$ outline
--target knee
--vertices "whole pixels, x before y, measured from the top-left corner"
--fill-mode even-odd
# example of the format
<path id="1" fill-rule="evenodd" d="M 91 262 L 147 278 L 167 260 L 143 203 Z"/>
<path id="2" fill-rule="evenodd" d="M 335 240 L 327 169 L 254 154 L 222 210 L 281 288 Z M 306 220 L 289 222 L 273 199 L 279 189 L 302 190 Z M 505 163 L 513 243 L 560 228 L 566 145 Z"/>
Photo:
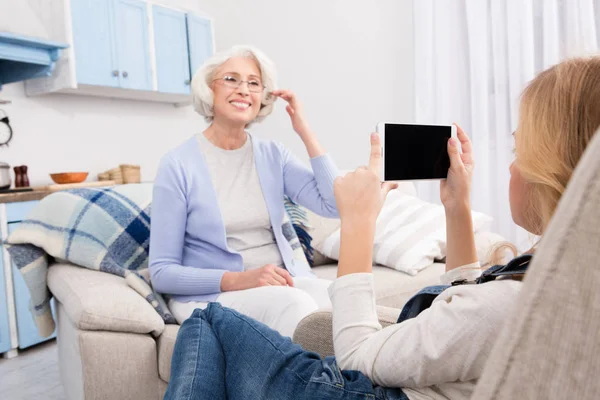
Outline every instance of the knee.
<path id="1" fill-rule="evenodd" d="M 184 336 L 189 335 L 197 335 L 197 332 L 201 330 L 201 328 L 207 325 L 210 326 L 213 319 L 216 313 L 218 313 L 223 309 L 219 303 L 211 303 L 204 309 L 196 308 L 189 317 L 184 320 L 181 324 L 178 335 Z"/>
<path id="2" fill-rule="evenodd" d="M 277 296 L 273 296 L 273 304 L 271 305 L 264 322 L 269 326 L 277 331 L 284 336 L 292 337 L 298 323 L 305 317 L 318 309 L 318 305 L 311 296 L 299 289 L 293 288 L 285 288 L 285 290 L 278 292 Z"/>
<path id="3" fill-rule="evenodd" d="M 214 319 L 219 317 L 223 312 L 224 308 L 221 303 L 215 302 L 209 302 L 204 309 L 195 309 L 192 314 L 191 318 L 196 318 L 201 319 L 209 323 L 212 323 Z"/>
<path id="4" fill-rule="evenodd" d="M 277 302 L 280 302 L 282 308 L 282 312 L 289 318 L 298 322 L 306 316 L 318 309 L 318 305 L 312 297 L 307 293 L 299 289 L 293 288 L 288 288 L 282 298 L 277 299 Z"/>

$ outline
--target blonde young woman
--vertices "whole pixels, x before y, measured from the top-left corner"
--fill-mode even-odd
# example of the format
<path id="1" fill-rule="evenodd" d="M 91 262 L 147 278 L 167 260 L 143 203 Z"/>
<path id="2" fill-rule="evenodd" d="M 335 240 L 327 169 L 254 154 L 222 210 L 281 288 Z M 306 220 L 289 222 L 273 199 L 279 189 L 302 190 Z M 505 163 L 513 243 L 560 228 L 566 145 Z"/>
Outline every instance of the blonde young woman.
<path id="1" fill-rule="evenodd" d="M 303 317 L 319 308 L 331 307 L 327 291 L 330 281 L 318 279 L 313 275 L 303 253 L 294 249 L 289 241 L 291 224 L 284 224 L 284 195 L 322 216 L 338 217 L 333 190 L 333 181 L 338 174 L 336 166 L 307 122 L 301 104 L 292 91 L 275 89 L 275 66 L 260 50 L 245 46 L 238 46 L 210 58 L 196 73 L 191 84 L 195 109 L 209 122 L 209 126 L 164 156 L 160 164 L 154 184 L 149 263 L 152 283 L 155 289 L 170 296 L 169 308 L 180 324 L 197 308 L 204 308 L 209 301 L 217 301 L 256 319 L 285 335 L 291 336 L 297 324 Z M 311 160 L 311 168 L 307 167 L 278 142 L 262 139 L 248 133 L 247 127 L 266 118 L 273 111 L 273 102 L 277 97 L 285 101 L 293 129 L 302 141 Z"/>
<path id="2" fill-rule="evenodd" d="M 466 284 L 449 287 L 436 297 L 431 305 L 415 317 L 382 329 L 377 317 L 371 264 L 375 222 L 392 183 L 381 183 L 378 175 L 381 153 L 378 135 L 373 134 L 371 141 L 372 148 L 370 164 L 336 181 L 335 193 L 342 224 L 341 255 L 337 279 L 329 289 L 333 307 L 333 337 L 336 357 L 321 359 L 261 324 L 219 304 L 212 304 L 204 311 L 197 310 L 182 326 L 176 343 L 169 386 L 165 399 L 191 398 L 202 393 L 205 399 L 233 399 L 469 399 L 505 320 L 512 310 L 522 283 L 511 279 L 497 280 L 482 284 Z M 596 130 L 600 127 L 600 57 L 566 61 L 545 71 L 533 80 L 523 94 L 519 124 L 515 137 L 516 159 L 511 165 L 510 202 L 514 222 L 533 233 L 543 234 L 578 162 Z M 475 279 L 479 274 L 471 223 L 469 195 L 474 164 L 471 143 L 466 134 L 459 128 L 462 154 L 456 140 L 451 139 L 448 144 L 451 166 L 447 179 L 441 183 L 441 196 L 447 218 L 447 272 L 442 278 L 443 284 L 459 279 Z"/>

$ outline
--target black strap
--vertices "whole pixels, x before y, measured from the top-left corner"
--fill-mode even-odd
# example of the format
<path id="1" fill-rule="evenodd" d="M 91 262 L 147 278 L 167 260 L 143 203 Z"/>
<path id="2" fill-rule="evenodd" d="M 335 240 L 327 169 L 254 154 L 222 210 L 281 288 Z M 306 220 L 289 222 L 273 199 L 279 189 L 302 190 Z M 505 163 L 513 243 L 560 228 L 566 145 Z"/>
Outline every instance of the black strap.
<path id="1" fill-rule="evenodd" d="M 524 274 L 527 270 L 532 258 L 532 254 L 525 254 L 514 259 L 505 265 L 496 265 L 483 272 L 481 276 L 474 281 L 468 281 L 464 279 L 454 281 L 451 285 L 444 285 L 430 286 L 423 289 L 415 295 L 406 303 L 401 312 L 397 321 L 399 323 L 417 316 L 424 310 L 429 308 L 437 296 L 446 289 L 452 286 L 467 284 L 480 284 L 495 280 L 499 277 L 507 277 Z"/>
<path id="2" fill-rule="evenodd" d="M 491 281 L 496 279 L 499 277 L 507 277 L 525 274 L 533 256 L 530 254 L 525 254 L 515 258 L 505 265 L 496 265 L 484 271 L 480 277 L 476 279 L 475 283 L 479 284 Z"/>

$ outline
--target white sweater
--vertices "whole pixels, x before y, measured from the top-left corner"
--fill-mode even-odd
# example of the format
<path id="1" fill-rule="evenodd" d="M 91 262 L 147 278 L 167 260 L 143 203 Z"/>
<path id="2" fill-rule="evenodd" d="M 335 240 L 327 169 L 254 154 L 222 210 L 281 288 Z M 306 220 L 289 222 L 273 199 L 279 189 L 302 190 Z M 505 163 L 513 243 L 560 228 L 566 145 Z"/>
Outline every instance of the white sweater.
<path id="1" fill-rule="evenodd" d="M 436 298 L 430 308 L 422 312 L 418 317 L 384 328 L 379 324 L 376 310 L 373 277 L 371 273 L 349 274 L 336 279 L 329 289 L 333 307 L 333 335 L 335 354 L 340 368 L 361 371 L 377 385 L 385 387 L 401 387 L 411 400 L 432 399 L 469 399 L 505 320 L 511 311 L 521 286 L 521 282 L 510 280 L 495 281 L 480 285 L 462 285 L 449 288 Z M 460 277 L 470 279 L 479 275 L 479 271 L 474 271 L 471 264 L 452 271 L 442 276 L 442 283 L 448 283 Z"/>
<path id="2" fill-rule="evenodd" d="M 246 142 L 242 147 L 234 150 L 221 149 L 210 142 L 201 131 L 196 136 L 214 187 L 225 228 L 227 245 L 231 249 L 239 253 L 242 257 L 245 270 L 258 268 L 267 264 L 284 265 L 271 225 L 270 217 L 259 180 L 252 144 L 252 137 L 248 135 Z"/>

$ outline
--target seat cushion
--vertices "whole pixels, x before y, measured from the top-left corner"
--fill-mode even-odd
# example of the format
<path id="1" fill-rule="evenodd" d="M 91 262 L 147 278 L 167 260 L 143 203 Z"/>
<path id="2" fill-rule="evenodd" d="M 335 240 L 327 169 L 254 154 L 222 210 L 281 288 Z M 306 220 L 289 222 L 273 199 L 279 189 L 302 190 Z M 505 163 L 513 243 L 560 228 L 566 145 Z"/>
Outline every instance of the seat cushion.
<path id="1" fill-rule="evenodd" d="M 293 335 L 293 342 L 301 345 L 304 349 L 315 352 L 324 357 L 334 355 L 332 331 L 332 314 L 331 310 L 318 310 L 301 320 Z M 395 324 L 401 311 L 401 309 L 377 306 L 377 313 L 379 321 L 384 328 L 389 325 Z"/>
<path id="2" fill-rule="evenodd" d="M 318 310 L 301 320 L 294 332 L 294 343 L 297 343 L 305 349 L 317 353 L 322 357 L 325 357 L 334 355 L 333 347 L 332 324 L 332 317 L 331 310 Z M 382 327 L 395 324 L 400 314 L 400 310 L 396 308 L 377 306 L 377 316 Z"/>
<path id="3" fill-rule="evenodd" d="M 374 282 L 375 280 L 376 303 L 383 306 L 401 308 L 409 298 L 425 286 L 436 285 L 440 283 L 440 277 L 445 271 L 445 264 L 435 263 L 423 270 L 415 276 L 411 276 L 405 273 L 381 266 L 373 266 Z M 312 272 L 320 278 L 324 279 L 335 280 L 337 275 L 337 264 L 328 264 L 312 268 Z"/>
<path id="4" fill-rule="evenodd" d="M 170 324 L 165 326 L 165 328 L 162 334 L 157 340 L 158 362 L 158 367 L 159 377 L 164 381 L 168 383 L 170 379 L 171 365 L 171 360 L 177 336 L 180 326 L 178 325 L 172 325 Z"/>
<path id="5" fill-rule="evenodd" d="M 164 328 L 165 324 L 160 316 L 150 304 L 137 292 L 130 288 L 124 278 L 106 273 L 88 269 L 65 263 L 56 263 L 49 268 L 47 278 L 49 289 L 57 300 L 63 305 L 67 315 L 78 329 L 85 330 L 95 330 L 114 331 L 134 333 L 151 333 L 157 336 Z"/>

